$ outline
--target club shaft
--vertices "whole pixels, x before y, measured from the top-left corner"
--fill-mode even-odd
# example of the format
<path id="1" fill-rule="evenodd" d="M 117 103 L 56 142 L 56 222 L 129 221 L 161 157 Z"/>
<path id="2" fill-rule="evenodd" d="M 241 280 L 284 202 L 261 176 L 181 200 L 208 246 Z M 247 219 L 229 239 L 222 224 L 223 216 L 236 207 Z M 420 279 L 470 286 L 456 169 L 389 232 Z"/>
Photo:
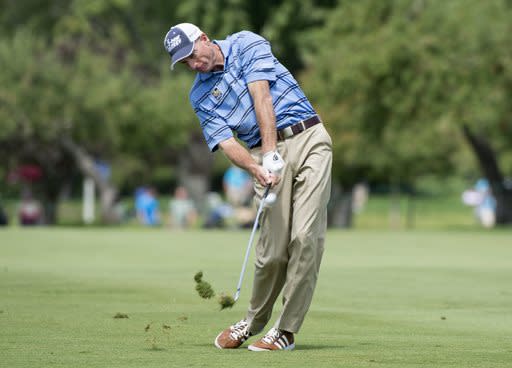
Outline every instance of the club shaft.
<path id="1" fill-rule="evenodd" d="M 271 185 L 268 185 L 264 193 L 259 205 L 252 230 L 249 240 L 245 255 L 236 291 L 234 298 L 235 302 L 239 298 L 241 287 L 243 280 L 251 248 L 256 231 L 258 226 L 259 220 L 260 215 L 263 209 L 265 202 L 265 200 L 269 192 Z"/>

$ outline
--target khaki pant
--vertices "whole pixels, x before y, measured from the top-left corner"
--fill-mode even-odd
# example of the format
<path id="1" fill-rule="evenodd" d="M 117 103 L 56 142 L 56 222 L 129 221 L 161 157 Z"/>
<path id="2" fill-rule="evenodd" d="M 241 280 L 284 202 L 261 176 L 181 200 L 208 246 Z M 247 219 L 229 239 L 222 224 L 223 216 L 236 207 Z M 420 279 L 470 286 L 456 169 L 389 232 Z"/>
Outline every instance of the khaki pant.
<path id="1" fill-rule="evenodd" d="M 278 150 L 286 163 L 278 186 L 272 189 L 278 196 L 273 206 L 264 209 L 261 219 L 261 234 L 256 249 L 255 273 L 252 296 L 247 317 L 250 327 L 250 331 L 254 334 L 259 333 L 265 326 L 271 317 L 273 306 L 281 290 L 283 299 L 283 310 L 274 327 L 294 333 L 299 331 L 312 300 L 324 247 L 324 241 L 327 224 L 327 204 L 329 200 L 331 183 L 332 145 L 330 137 L 322 124 L 318 124 L 301 133 L 278 143 Z M 257 162 L 261 164 L 261 148 L 251 149 L 251 154 Z M 264 188 L 256 182 L 255 189 L 258 200 L 263 195 Z"/>

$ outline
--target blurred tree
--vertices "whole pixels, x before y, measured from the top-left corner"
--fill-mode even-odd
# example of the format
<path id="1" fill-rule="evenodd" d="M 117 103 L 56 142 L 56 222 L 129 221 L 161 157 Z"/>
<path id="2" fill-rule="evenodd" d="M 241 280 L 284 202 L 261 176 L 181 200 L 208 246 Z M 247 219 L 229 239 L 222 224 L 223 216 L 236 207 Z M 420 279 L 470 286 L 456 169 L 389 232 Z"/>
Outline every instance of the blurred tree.
<path id="1" fill-rule="evenodd" d="M 263 34 L 272 42 L 274 54 L 295 73 L 308 65 L 301 77 L 304 88 L 327 123 L 335 142 L 335 178 L 347 193 L 360 178 L 410 187 L 424 174 L 475 174 L 474 165 L 469 162 L 461 126 L 496 153 L 497 180 L 490 178 L 495 191 L 505 193 L 498 201 L 498 222 L 510 221 L 510 201 L 502 178 L 512 173 L 512 150 L 509 143 L 512 136 L 510 95 L 512 91 L 511 2 L 504 0 L 450 0 L 443 2 L 420 0 L 361 0 L 356 2 L 329 0 L 262 0 L 258 1 L 228 0 L 173 2 L 161 0 L 142 2 L 131 0 L 28 0 L 24 1 L 0 0 L 0 59 L 3 69 L 0 75 L 0 139 L 4 170 L 20 162 L 44 162 L 48 180 L 47 197 L 57 198 L 62 184 L 77 170 L 84 172 L 87 165 L 76 164 L 78 157 L 108 160 L 114 168 L 112 179 L 105 188 L 105 212 L 116 188 L 124 182 L 148 179 L 154 166 L 175 165 L 179 176 L 196 188 L 190 192 L 198 199 L 208 186 L 212 155 L 207 154 L 197 121 L 186 101 L 192 78 L 191 74 L 177 70 L 171 75 L 167 67 L 169 60 L 162 47 L 162 38 L 170 25 L 184 21 L 195 22 L 215 39 L 244 28 Z"/>
<path id="2" fill-rule="evenodd" d="M 47 187 L 45 191 L 49 208 L 54 208 L 64 179 L 75 169 L 74 159 L 83 175 L 94 177 L 101 194 L 104 221 L 109 222 L 113 220 L 113 206 L 116 194 L 113 184 L 101 178 L 90 163 L 99 158 L 109 161 L 117 167 L 123 167 L 123 159 L 130 158 L 140 162 L 138 175 L 150 172 L 153 164 L 167 160 L 185 144 L 192 114 L 177 97 L 186 99 L 187 89 L 175 90 L 176 85 L 154 83 L 147 85 L 137 76 L 136 69 L 128 62 L 120 62 L 115 48 L 108 48 L 99 41 L 89 46 L 87 38 L 72 40 L 61 38 L 52 49 L 43 41 L 34 38 L 27 32 L 19 32 L 10 40 L 0 42 L 0 59 L 2 64 L 7 66 L 0 75 L 0 119 L 2 127 L 0 137 L 3 156 L 13 164 L 29 161 L 38 162 L 45 170 Z M 173 83 L 185 83 L 184 77 L 178 77 Z M 55 220 L 52 211 L 48 211 L 50 222 Z M 137 174 L 133 172 L 124 172 L 125 176 Z"/>
<path id="3" fill-rule="evenodd" d="M 181 22 L 190 22 L 195 23 L 213 38 L 223 38 L 229 34 L 245 29 L 260 33 L 272 42 L 276 56 L 293 72 L 299 70 L 303 65 L 301 50 L 304 46 L 301 34 L 323 25 L 327 12 L 338 4 L 336 0 L 214 0 L 207 2 L 196 0 L 181 2 L 158 0 L 147 2 L 128 0 L 27 0 L 22 2 L 11 0 L 0 0 L 0 29 L 4 35 L 12 36 L 19 27 L 28 28 L 46 39 L 52 39 L 67 33 L 97 33 L 100 37 L 115 39 L 117 44 L 121 40 L 124 46 L 137 49 L 140 53 L 136 56 L 154 72 L 158 72 L 164 54 L 161 45 L 164 34 L 171 25 Z"/>
<path id="4" fill-rule="evenodd" d="M 56 138 L 64 128 L 68 133 L 68 142 L 61 147 L 50 139 L 50 147 L 66 148 L 75 158 L 89 156 L 86 161 L 78 160 L 80 169 L 94 166 L 83 164 L 97 157 L 109 160 L 116 169 L 112 178 L 119 184 L 132 177 L 147 177 L 151 166 L 164 163 L 177 165 L 179 178 L 196 200 L 200 201 L 208 188 L 213 156 L 207 154 L 203 139 L 198 133 L 199 127 L 186 101 L 193 75 L 176 71 L 170 78 L 168 69 L 161 67 L 168 64 L 168 57 L 162 49 L 162 38 L 169 25 L 184 21 L 195 22 L 212 35 L 221 37 L 244 28 L 265 32 L 273 42 L 277 55 L 290 61 L 292 69 L 301 65 L 295 32 L 319 22 L 319 13 L 314 11 L 312 0 L 301 5 L 295 0 L 261 3 L 239 0 L 216 0 L 208 3 L 193 1 L 177 3 L 164 1 L 140 2 L 130 0 L 52 1 L 28 0 L 20 6 L 17 2 L 5 0 L 1 2 L 3 11 L 0 15 L 0 29 L 5 37 L 15 37 L 20 29 L 32 34 L 41 45 L 36 53 L 44 55 L 54 67 L 44 72 L 43 67 L 33 66 L 34 74 L 45 73 L 47 80 L 54 80 L 52 69 L 60 69 L 62 86 L 54 92 L 62 101 L 62 106 L 41 119 L 51 119 Z M 97 182 L 105 198 L 104 205 L 107 209 L 115 196 L 115 190 Z M 322 6 L 333 5 L 333 1 L 315 1 Z M 58 120 L 62 126 L 56 127 Z"/>
<path id="5" fill-rule="evenodd" d="M 232 33 L 246 29 L 260 34 L 268 39 L 272 43 L 273 52 L 280 61 L 293 73 L 301 69 L 304 65 L 301 51 L 303 44 L 301 34 L 309 31 L 314 27 L 322 26 L 328 10 L 335 6 L 337 0 L 262 0 L 258 1 L 240 0 L 212 0 L 208 2 L 197 0 L 190 0 L 181 3 L 177 10 L 179 21 L 195 23 L 212 38 L 221 39 Z"/>
<path id="6" fill-rule="evenodd" d="M 29 35 L 19 33 L 10 41 L 1 40 L 0 45 L 0 63 L 5 66 L 0 74 L 0 153 L 7 171 L 14 168 L 23 163 L 34 163 L 43 168 L 44 176 L 42 183 L 43 197 L 47 219 L 51 224 L 55 219 L 55 204 L 66 177 L 73 175 L 73 163 L 71 158 L 55 145 L 52 139 L 64 122 L 60 121 L 47 121 L 47 114 L 55 109 L 60 109 L 63 102 L 60 96 L 60 91 L 66 87 L 65 77 L 59 74 L 58 65 L 37 54 L 44 51 L 43 42 L 36 43 Z M 46 69 L 44 73 L 37 73 L 42 66 Z"/>
<path id="7" fill-rule="evenodd" d="M 436 4 L 422 0 L 398 0 L 387 2 L 364 0 L 356 2 L 343 2 L 330 15 L 325 29 L 319 29 L 307 44 L 317 46 L 310 49 L 307 55 L 310 67 L 303 75 L 305 86 L 327 122 L 335 141 L 335 176 L 349 187 L 364 172 L 369 179 L 387 180 L 392 183 L 414 185 L 415 179 L 425 174 L 447 175 L 455 171 L 468 170 L 468 165 L 461 160 L 463 137 L 460 127 L 467 125 L 480 132 L 492 141 L 505 172 L 512 172 L 510 146 L 512 109 L 510 105 L 512 68 L 511 35 L 512 15 L 510 4 L 501 0 L 482 2 L 474 0 L 452 0 Z M 498 222 L 511 222 L 512 216 L 498 216 Z M 512 203 L 499 200 L 499 207 L 510 207 Z"/>

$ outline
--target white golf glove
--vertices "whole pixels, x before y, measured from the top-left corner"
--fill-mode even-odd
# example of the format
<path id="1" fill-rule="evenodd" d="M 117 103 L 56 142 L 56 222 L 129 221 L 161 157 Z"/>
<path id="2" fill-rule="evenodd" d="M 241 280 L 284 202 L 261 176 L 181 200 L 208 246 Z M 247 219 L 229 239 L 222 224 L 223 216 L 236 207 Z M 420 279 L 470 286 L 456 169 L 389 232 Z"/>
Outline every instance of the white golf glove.
<path id="1" fill-rule="evenodd" d="M 262 166 L 271 173 L 275 174 L 276 175 L 280 175 L 285 163 L 284 162 L 281 156 L 278 152 L 279 151 L 270 151 L 266 153 L 263 156 Z"/>

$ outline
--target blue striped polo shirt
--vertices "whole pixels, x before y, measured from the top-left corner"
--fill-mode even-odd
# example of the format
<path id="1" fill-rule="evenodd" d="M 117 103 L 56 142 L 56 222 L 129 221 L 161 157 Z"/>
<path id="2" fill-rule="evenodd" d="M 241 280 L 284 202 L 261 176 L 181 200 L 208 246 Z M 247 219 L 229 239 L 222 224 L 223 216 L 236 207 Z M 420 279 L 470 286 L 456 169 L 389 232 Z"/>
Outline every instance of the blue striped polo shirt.
<path id="1" fill-rule="evenodd" d="M 220 143 L 234 136 L 233 133 L 250 148 L 256 145 L 260 140 L 259 128 L 251 97 L 248 88 L 248 83 L 259 80 L 268 80 L 276 118 L 276 124 L 278 130 L 315 115 L 316 113 L 291 73 L 273 56 L 269 42 L 257 34 L 247 31 L 243 31 L 229 36 L 224 40 L 214 42 L 220 47 L 225 58 L 223 71 L 204 73 L 198 73 L 191 89 L 190 96 L 190 101 L 195 112 L 199 119 L 204 136 L 211 151 L 215 151 Z"/>

